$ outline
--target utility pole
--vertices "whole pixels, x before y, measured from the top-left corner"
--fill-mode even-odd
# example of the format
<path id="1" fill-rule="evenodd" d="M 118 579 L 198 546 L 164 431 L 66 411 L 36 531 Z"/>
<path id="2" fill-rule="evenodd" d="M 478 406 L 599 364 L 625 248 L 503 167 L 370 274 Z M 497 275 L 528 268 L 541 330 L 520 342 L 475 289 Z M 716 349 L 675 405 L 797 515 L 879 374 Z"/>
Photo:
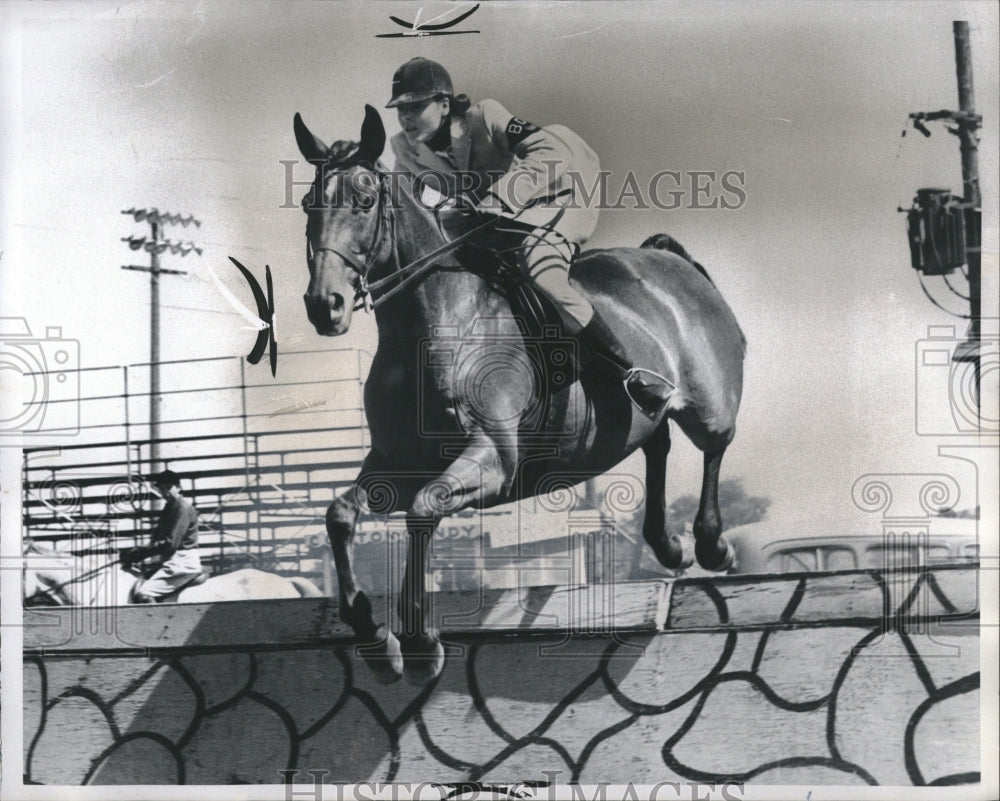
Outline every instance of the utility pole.
<path id="1" fill-rule="evenodd" d="M 154 474 L 162 468 L 159 452 L 160 434 L 160 333 L 159 278 L 160 274 L 187 275 L 186 271 L 161 268 L 159 256 L 168 249 L 174 254 L 185 256 L 192 252 L 200 256 L 203 251 L 190 242 L 184 244 L 161 239 L 161 228 L 163 224 L 179 224 L 186 227 L 191 223 L 200 228 L 201 222 L 190 215 L 185 216 L 160 212 L 155 208 L 149 210 L 131 208 L 120 213 L 132 216 L 138 222 L 147 221 L 151 228 L 149 237 L 123 237 L 122 241 L 127 242 L 133 251 L 144 250 L 150 254 L 150 266 L 122 265 L 122 269 L 146 272 L 150 273 L 150 349 L 149 408 L 149 430 L 150 446 L 148 474 Z"/>
<path id="2" fill-rule="evenodd" d="M 981 329 L 981 194 L 978 163 L 978 130 L 980 122 L 975 112 L 974 91 L 968 21 L 953 21 L 959 103 L 957 129 L 960 145 L 965 211 L 966 249 L 969 289 L 970 321 L 966 340 L 957 347 L 953 357 L 955 362 L 973 362 L 974 368 L 977 404 L 979 400 Z"/>
<path id="3" fill-rule="evenodd" d="M 910 113 L 909 117 L 915 129 L 926 137 L 932 135 L 924 122 L 943 121 L 954 124 L 945 130 L 959 137 L 964 196 L 960 200 L 946 190 L 926 188 L 918 190 L 914 206 L 907 211 L 912 267 L 925 276 L 944 276 L 947 287 L 954 294 L 959 295 L 947 281 L 947 275 L 964 266 L 969 286 L 969 323 L 965 341 L 958 343 L 952 355 L 952 362 L 972 363 L 977 410 L 980 400 L 981 342 L 981 195 L 978 164 L 978 132 L 983 120 L 975 111 L 969 26 L 968 21 L 954 21 L 953 25 L 959 105 L 960 109 Z M 924 291 L 935 305 L 940 305 L 924 287 Z"/>

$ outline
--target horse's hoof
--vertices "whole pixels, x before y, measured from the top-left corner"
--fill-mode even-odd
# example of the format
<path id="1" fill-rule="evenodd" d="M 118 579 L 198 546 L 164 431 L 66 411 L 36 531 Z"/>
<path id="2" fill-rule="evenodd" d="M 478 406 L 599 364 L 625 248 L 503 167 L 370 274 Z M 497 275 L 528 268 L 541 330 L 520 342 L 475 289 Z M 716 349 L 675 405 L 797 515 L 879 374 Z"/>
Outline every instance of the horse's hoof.
<path id="1" fill-rule="evenodd" d="M 695 545 L 695 539 L 691 536 L 678 536 L 681 545 L 682 555 L 680 564 L 675 569 L 682 572 L 693 566 L 696 558 Z"/>
<path id="2" fill-rule="evenodd" d="M 376 632 L 376 642 L 358 647 L 358 651 L 378 682 L 382 684 L 391 684 L 399 680 L 403 674 L 403 660 L 400 642 L 386 626 L 380 626 Z"/>
<path id="3" fill-rule="evenodd" d="M 657 560 L 662 566 L 670 570 L 683 571 L 692 566 L 695 560 L 694 541 L 692 537 L 686 537 L 673 534 L 665 535 L 650 545 Z"/>
<path id="4" fill-rule="evenodd" d="M 735 564 L 735 551 L 731 544 L 724 538 L 720 537 L 708 553 L 700 541 L 695 542 L 695 552 L 698 563 L 705 570 L 716 572 L 726 572 Z M 720 557 L 720 548 L 722 552 Z"/>
<path id="5" fill-rule="evenodd" d="M 403 644 L 405 671 L 408 682 L 417 686 L 422 686 L 437 678 L 442 673 L 445 656 L 445 651 L 440 641 L 428 635 L 404 639 Z"/>

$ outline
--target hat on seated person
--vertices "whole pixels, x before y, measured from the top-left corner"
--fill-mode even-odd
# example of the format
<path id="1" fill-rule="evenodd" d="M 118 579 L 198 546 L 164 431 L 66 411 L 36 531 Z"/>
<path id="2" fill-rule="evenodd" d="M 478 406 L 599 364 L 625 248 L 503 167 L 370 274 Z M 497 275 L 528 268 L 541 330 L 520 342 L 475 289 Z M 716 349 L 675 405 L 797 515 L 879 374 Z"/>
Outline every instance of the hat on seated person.
<path id="1" fill-rule="evenodd" d="M 149 480 L 156 486 L 162 486 L 167 487 L 180 486 L 180 476 L 172 470 L 166 469 L 152 476 Z"/>

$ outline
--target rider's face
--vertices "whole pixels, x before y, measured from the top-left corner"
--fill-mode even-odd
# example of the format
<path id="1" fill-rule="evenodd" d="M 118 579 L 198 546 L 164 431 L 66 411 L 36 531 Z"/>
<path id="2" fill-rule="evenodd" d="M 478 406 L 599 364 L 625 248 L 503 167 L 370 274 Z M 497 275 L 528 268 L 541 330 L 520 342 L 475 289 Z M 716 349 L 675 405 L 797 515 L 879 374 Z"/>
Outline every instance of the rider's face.
<path id="1" fill-rule="evenodd" d="M 432 98 L 424 101 L 399 105 L 397 109 L 399 122 L 408 141 L 412 144 L 425 142 L 433 137 L 447 117 L 450 107 L 449 98 Z"/>

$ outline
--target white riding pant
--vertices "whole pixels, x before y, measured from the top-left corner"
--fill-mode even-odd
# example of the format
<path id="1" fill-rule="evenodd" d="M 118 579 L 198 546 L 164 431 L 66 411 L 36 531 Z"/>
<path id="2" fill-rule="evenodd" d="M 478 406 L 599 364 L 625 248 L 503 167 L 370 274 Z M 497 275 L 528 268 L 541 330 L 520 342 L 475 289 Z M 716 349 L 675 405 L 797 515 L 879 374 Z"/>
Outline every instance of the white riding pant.
<path id="1" fill-rule="evenodd" d="M 202 572 L 199 555 L 197 549 L 177 550 L 148 580 L 138 582 L 133 590 L 133 597 L 140 602 L 146 602 L 155 601 L 172 593 L 185 585 Z"/>
<path id="2" fill-rule="evenodd" d="M 573 246 L 560 234 L 544 228 L 535 228 L 527 237 L 524 245 L 519 251 L 519 262 L 522 270 L 538 290 L 552 301 L 572 333 L 586 326 L 592 318 L 594 311 L 589 301 L 569 283 L 569 270 L 573 252 Z"/>

